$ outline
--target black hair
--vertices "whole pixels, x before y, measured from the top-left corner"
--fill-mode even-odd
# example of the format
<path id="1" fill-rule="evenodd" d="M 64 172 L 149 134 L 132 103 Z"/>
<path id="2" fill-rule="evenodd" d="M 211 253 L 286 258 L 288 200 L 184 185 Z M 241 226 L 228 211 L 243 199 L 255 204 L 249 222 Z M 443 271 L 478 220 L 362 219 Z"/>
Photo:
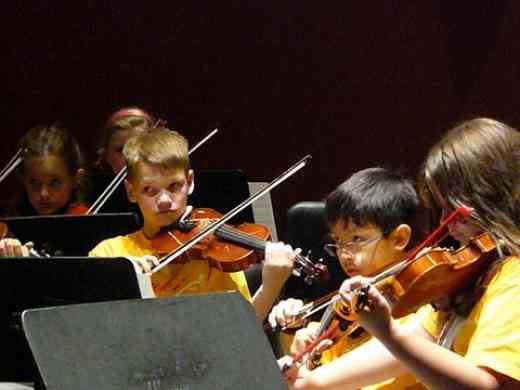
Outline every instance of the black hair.
<path id="1" fill-rule="evenodd" d="M 332 226 L 341 220 L 347 223 L 351 221 L 360 226 L 370 223 L 378 227 L 385 234 L 389 233 L 400 224 L 407 224 L 414 227 L 419 207 L 419 198 L 412 182 L 399 173 L 386 168 L 374 167 L 358 171 L 326 197 L 326 213 L 328 224 Z"/>

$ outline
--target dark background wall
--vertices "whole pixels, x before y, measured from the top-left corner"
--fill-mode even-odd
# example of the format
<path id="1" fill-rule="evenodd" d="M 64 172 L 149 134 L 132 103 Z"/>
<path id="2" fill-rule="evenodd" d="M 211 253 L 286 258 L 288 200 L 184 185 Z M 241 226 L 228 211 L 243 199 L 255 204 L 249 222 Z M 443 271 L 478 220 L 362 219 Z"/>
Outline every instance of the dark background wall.
<path id="1" fill-rule="evenodd" d="M 517 62 L 520 57 L 520 4 L 512 0 L 467 1 L 304 2 L 254 1 L 132 2 L 122 1 L 44 2 L 30 0 L 4 3 L 2 7 L 2 100 L 1 165 L 13 154 L 18 139 L 31 125 L 61 120 L 80 140 L 92 158 L 107 114 L 124 105 L 140 105 L 166 119 L 194 143 L 217 125 L 222 132 L 193 156 L 194 168 L 241 168 L 251 181 L 269 181 L 306 154 L 313 154 L 313 163 L 272 193 L 278 227 L 283 231 L 286 208 L 299 201 L 320 199 L 355 170 L 375 165 L 386 165 L 407 170 L 413 176 L 430 145 L 455 122 L 477 115 L 490 116 L 520 127 L 515 93 L 520 85 Z M 12 178 L 3 183 L 2 204 L 8 199 L 15 183 Z"/>

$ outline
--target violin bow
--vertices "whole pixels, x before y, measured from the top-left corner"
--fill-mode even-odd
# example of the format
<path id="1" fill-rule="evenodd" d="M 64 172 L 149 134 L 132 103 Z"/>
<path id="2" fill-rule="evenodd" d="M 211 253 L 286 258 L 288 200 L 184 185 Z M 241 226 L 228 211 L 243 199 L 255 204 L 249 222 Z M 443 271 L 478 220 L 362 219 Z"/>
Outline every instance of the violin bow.
<path id="1" fill-rule="evenodd" d="M 0 173 L 0 182 L 4 181 L 6 177 L 8 177 L 13 170 L 23 161 L 23 157 L 21 157 L 22 152 L 23 152 L 22 148 L 19 148 L 13 156 L 5 166 Z"/>

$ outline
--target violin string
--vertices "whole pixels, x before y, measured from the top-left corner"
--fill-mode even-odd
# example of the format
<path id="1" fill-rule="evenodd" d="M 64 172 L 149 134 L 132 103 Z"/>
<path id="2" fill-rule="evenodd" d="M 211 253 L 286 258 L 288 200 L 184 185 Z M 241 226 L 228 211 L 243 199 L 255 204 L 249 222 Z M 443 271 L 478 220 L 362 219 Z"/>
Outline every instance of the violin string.
<path id="1" fill-rule="evenodd" d="M 265 249 L 265 242 L 256 238 L 252 238 L 249 236 L 254 234 L 253 233 L 247 234 L 249 233 L 242 232 L 224 225 L 216 231 L 217 237 L 219 231 L 226 233 L 226 237 L 220 237 L 223 238 L 227 238 L 228 236 L 236 242 L 251 246 L 258 249 Z M 306 270 L 310 272 L 316 272 L 315 265 L 311 260 L 306 257 L 299 254 L 295 256 L 295 261 L 300 265 Z"/>
<path id="2" fill-rule="evenodd" d="M 265 241 L 259 239 L 253 236 L 253 233 L 249 234 L 244 232 L 237 231 L 237 230 L 225 225 L 216 230 L 215 234 L 219 237 L 233 241 L 239 243 L 261 250 L 265 249 Z"/>
<path id="3" fill-rule="evenodd" d="M 334 308 L 332 304 L 330 304 L 325 311 L 320 320 L 320 324 L 315 333 L 315 337 L 319 337 L 326 329 L 330 324 L 332 320 L 334 317 L 335 312 Z"/>
<path id="4" fill-rule="evenodd" d="M 299 254 L 295 256 L 295 260 L 301 265 L 307 269 L 314 269 L 315 264 L 308 258 L 307 257 L 300 254 Z"/>

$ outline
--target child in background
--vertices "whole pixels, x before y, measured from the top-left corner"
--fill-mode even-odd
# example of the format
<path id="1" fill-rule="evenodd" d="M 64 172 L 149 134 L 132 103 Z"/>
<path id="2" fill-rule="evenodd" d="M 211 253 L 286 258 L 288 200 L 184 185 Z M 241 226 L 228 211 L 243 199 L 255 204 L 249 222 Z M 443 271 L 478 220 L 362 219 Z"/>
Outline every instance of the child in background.
<path id="1" fill-rule="evenodd" d="M 19 147 L 22 151 L 22 161 L 20 170 L 24 187 L 24 191 L 21 199 L 11 214 L 15 216 L 55 215 L 66 214 L 84 214 L 89 209 L 85 203 L 84 162 L 78 143 L 66 130 L 56 126 L 38 126 L 29 130 L 19 142 Z M 0 241 L 0 256 L 22 256 L 28 253 L 28 249 L 17 240 L 13 238 L 5 238 Z"/>
<path id="2" fill-rule="evenodd" d="M 116 111 L 110 115 L 103 128 L 103 142 L 97 152 L 98 157 L 89 174 L 92 185 L 89 198 L 90 203 L 94 203 L 125 165 L 125 161 L 123 155 L 123 149 L 128 139 L 136 135 L 140 134 L 157 125 L 159 121 L 146 111 L 138 107 L 125 107 Z M 136 212 L 139 216 L 139 210 L 133 204 L 128 201 L 123 185 L 120 185 L 101 208 L 100 212 Z"/>

